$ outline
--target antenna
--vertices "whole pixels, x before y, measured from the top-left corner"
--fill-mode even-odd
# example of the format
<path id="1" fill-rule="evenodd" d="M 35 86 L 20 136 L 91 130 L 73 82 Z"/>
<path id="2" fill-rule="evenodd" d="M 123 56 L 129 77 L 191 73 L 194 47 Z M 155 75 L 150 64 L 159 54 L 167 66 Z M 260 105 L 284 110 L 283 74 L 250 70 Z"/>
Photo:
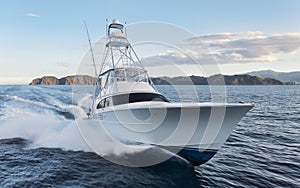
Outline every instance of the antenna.
<path id="1" fill-rule="evenodd" d="M 108 35 L 108 19 L 106 17 L 106 35 Z"/>
<path id="2" fill-rule="evenodd" d="M 84 19 L 85 30 L 86 28 L 87 36 L 88 40 L 91 54 L 94 68 L 95 74 L 95 79 L 97 79 L 97 73 L 95 61 L 93 50 L 91 42 L 89 33 L 87 25 L 85 20 Z"/>
<path id="3" fill-rule="evenodd" d="M 127 29 L 127 24 L 125 20 L 125 25 L 124 30 L 126 31 L 124 31 L 127 37 L 127 31 L 126 27 Z"/>

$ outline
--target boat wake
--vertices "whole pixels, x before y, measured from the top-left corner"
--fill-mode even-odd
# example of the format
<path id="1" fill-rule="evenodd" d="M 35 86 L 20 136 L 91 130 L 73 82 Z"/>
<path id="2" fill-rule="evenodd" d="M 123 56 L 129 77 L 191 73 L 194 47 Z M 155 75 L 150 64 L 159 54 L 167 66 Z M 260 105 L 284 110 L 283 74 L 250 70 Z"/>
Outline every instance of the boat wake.
<path id="1" fill-rule="evenodd" d="M 25 115 L 21 115 L 19 116 L 1 123 L 0 128 L 0 139 L 15 138 L 23 138 L 32 141 L 29 147 L 34 148 L 42 147 L 59 148 L 78 151 L 80 150 L 85 151 L 91 151 L 91 150 L 82 138 L 75 124 L 74 120 L 58 119 L 56 115 L 50 114 L 46 114 L 32 113 Z"/>
<path id="2" fill-rule="evenodd" d="M 101 147 L 95 152 L 85 142 L 80 133 L 74 120 L 60 120 L 56 118 L 56 116 L 37 114 L 32 114 L 29 116 L 20 116 L 17 118 L 5 122 L 0 125 L 0 139 L 19 138 L 23 138 L 30 141 L 30 143 L 27 147 L 28 149 L 41 148 L 59 148 L 66 150 L 90 152 L 94 152 L 103 157 L 119 164 L 128 165 L 128 166 L 137 165 L 144 162 L 145 157 L 152 160 L 159 160 L 163 158 L 169 158 L 173 161 L 177 161 L 180 163 L 185 163 L 185 160 L 166 150 L 155 147 L 145 146 L 124 146 L 123 144 L 113 141 L 109 136 L 99 137 L 96 140 Z"/>
<path id="3" fill-rule="evenodd" d="M 34 87 L 25 87 L 29 91 L 30 95 L 19 96 L 13 93 L 9 94 L 1 95 L 0 118 L 0 139 L 21 138 L 31 141 L 27 147 L 30 149 L 43 147 L 48 148 L 60 148 L 64 150 L 68 150 L 90 152 L 94 152 L 103 157 L 108 157 L 118 161 L 122 161 L 126 164 L 132 163 L 140 157 L 143 156 L 151 156 L 151 153 L 155 152 L 152 157 L 158 157 L 168 155 L 172 155 L 168 151 L 147 146 L 131 146 L 124 147 L 122 143 L 116 142 L 108 135 L 103 135 L 95 140 L 100 146 L 97 152 L 93 151 L 85 141 L 80 132 L 74 114 L 75 112 L 77 118 L 82 118 L 86 117 L 86 104 L 91 96 L 88 93 L 77 101 L 75 106 L 71 104 L 71 98 L 70 94 L 71 88 L 67 86 L 68 90 L 63 94 L 60 87 L 53 86 L 51 87 L 52 93 L 49 94 L 48 90 L 42 89 L 37 93 L 32 96 L 32 91 L 37 89 Z M 11 86 L 15 88 L 15 92 L 18 93 L 22 90 L 22 86 Z M 65 97 L 64 101 L 61 97 Z"/>

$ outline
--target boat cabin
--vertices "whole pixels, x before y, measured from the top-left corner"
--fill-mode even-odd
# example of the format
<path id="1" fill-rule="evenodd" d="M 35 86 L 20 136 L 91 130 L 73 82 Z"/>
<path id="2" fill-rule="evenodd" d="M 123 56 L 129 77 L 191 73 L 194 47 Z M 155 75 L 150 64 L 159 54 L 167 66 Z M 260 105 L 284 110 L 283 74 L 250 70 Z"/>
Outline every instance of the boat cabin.
<path id="1" fill-rule="evenodd" d="M 155 101 L 168 102 L 168 100 L 162 95 L 155 91 L 149 78 L 147 73 L 144 69 L 132 67 L 124 67 L 118 68 L 110 69 L 99 75 L 98 83 L 100 86 L 100 94 L 98 100 L 97 106 L 96 107 L 97 109 L 109 107 L 117 105 L 132 103 L 150 101 Z"/>

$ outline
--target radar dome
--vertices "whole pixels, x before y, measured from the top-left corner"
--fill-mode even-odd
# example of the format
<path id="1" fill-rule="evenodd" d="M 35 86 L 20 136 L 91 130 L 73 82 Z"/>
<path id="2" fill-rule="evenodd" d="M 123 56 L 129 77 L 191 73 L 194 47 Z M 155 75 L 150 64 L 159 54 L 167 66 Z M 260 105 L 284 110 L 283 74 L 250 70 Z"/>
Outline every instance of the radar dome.
<path id="1" fill-rule="evenodd" d="M 112 22 L 112 23 L 119 24 L 119 20 L 116 18 L 114 18 Z"/>

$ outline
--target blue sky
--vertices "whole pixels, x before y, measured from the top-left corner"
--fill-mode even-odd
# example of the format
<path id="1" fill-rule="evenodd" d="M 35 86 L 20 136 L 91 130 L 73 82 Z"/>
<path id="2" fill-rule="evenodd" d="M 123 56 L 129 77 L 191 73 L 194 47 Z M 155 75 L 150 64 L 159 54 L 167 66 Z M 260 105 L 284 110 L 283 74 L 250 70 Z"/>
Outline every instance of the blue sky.
<path id="1" fill-rule="evenodd" d="M 45 75 L 53 75 L 59 77 L 76 73 L 78 65 L 88 48 L 83 20 L 87 21 L 92 41 L 105 34 L 105 18 L 112 19 L 116 17 L 128 23 L 148 21 L 158 21 L 171 23 L 185 28 L 198 36 L 205 36 L 223 33 L 238 33 L 242 36 L 249 37 L 248 32 L 259 32 L 258 36 L 272 36 L 268 40 L 274 39 L 273 35 L 282 35 L 286 38 L 292 38 L 283 34 L 293 33 L 300 34 L 300 0 L 253 0 L 249 1 L 231 0 L 193 0 L 181 1 L 167 0 L 163 1 L 155 0 L 148 1 L 128 0 L 112 0 L 108 1 L 92 0 L 7 0 L 1 1 L 0 12 L 0 66 L 0 84 L 8 84 L 12 83 L 19 84 L 30 82 L 33 78 Z M 272 69 L 278 71 L 300 71 L 298 47 L 289 45 L 289 50 L 275 50 L 265 54 L 277 58 L 271 61 L 262 61 L 252 58 L 244 61 L 221 65 L 224 73 L 231 74 L 264 69 Z M 233 49 L 232 44 L 225 44 L 227 48 Z M 277 43 L 271 44 L 279 48 Z M 299 35 L 292 35 L 297 39 Z M 278 41 L 282 43 L 282 37 Z"/>

